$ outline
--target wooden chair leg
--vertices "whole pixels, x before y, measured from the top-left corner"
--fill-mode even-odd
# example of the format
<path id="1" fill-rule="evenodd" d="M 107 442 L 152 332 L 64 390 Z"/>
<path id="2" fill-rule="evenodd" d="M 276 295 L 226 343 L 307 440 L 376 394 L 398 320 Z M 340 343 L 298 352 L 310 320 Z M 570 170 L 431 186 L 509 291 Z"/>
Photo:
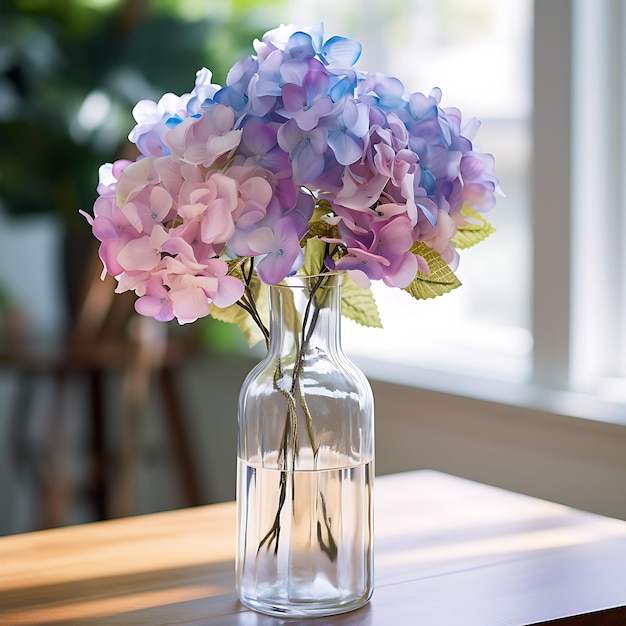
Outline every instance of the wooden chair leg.
<path id="1" fill-rule="evenodd" d="M 121 432 L 117 445 L 115 465 L 115 478 L 111 495 L 111 513 L 113 517 L 125 517 L 135 513 L 142 453 L 142 439 L 144 415 L 151 373 L 149 368 L 145 367 L 143 363 L 134 363 L 126 374 L 124 383 Z"/>
<path id="2" fill-rule="evenodd" d="M 18 370 L 15 395 L 12 400 L 7 431 L 8 452 L 12 469 L 17 482 L 17 489 L 21 495 L 28 494 L 29 500 L 33 491 L 38 497 L 43 491 L 43 472 L 41 454 L 35 449 L 29 437 L 29 429 L 33 415 L 33 407 L 39 387 L 38 373 L 25 368 L 22 372 Z M 19 514 L 14 507 L 12 523 L 19 525 Z M 41 519 L 36 519 L 35 524 L 41 524 Z"/>
<path id="3" fill-rule="evenodd" d="M 34 372 L 26 370 L 18 373 L 17 387 L 11 410 L 8 428 L 8 448 L 12 465 L 17 475 L 24 475 L 28 469 L 32 469 L 32 456 L 29 445 L 27 433 L 37 386 Z"/>
<path id="4" fill-rule="evenodd" d="M 104 397 L 104 376 L 102 371 L 93 369 L 88 372 L 89 394 L 91 423 L 90 448 L 92 464 L 90 489 L 97 519 L 102 520 L 109 518 L 108 485 L 108 454 L 106 442 L 106 427 Z"/>
<path id="5" fill-rule="evenodd" d="M 150 318 L 137 317 L 129 327 L 130 341 L 133 348 L 131 360 L 125 366 L 122 397 L 123 402 L 122 413 L 122 432 L 119 444 L 119 455 L 117 463 L 118 474 L 114 492 L 113 515 L 119 517 L 134 514 L 137 493 L 142 446 L 142 436 L 144 412 L 149 394 L 151 380 L 155 370 L 161 367 L 166 346 L 165 331 L 161 324 Z"/>
<path id="6" fill-rule="evenodd" d="M 193 453 L 190 444 L 190 440 L 187 430 L 187 425 L 176 385 L 174 373 L 170 367 L 162 367 L 160 374 L 165 403 L 165 415 L 169 428 L 174 455 L 180 472 L 188 506 L 194 506 L 202 504 L 202 498 L 198 471 L 194 462 Z"/>
<path id="7" fill-rule="evenodd" d="M 64 464 L 67 454 L 66 412 L 65 408 L 68 374 L 63 368 L 53 374 L 53 393 L 48 416 L 48 435 L 45 442 L 45 446 L 41 502 L 41 523 L 44 528 L 58 527 L 67 522 L 66 517 L 69 509 L 70 487 Z"/>

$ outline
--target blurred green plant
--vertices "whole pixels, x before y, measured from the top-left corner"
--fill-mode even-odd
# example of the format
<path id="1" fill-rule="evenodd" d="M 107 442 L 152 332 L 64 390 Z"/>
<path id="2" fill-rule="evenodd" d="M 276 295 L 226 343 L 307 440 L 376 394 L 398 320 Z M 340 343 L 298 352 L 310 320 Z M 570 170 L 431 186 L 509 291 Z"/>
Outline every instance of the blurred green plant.
<path id="1" fill-rule="evenodd" d="M 264 23 L 260 0 L 214 0 L 210 3 L 186 0 L 0 0 L 0 207 L 13 217 L 53 212 L 59 215 L 69 230 L 85 225 L 78 213 L 79 208 L 90 209 L 94 199 L 99 165 L 123 156 L 125 139 L 134 122 L 130 112 L 137 101 L 144 98 L 157 98 L 166 91 L 181 93 L 192 90 L 195 70 L 205 66 L 212 70 L 215 82 L 223 84 L 228 69 L 236 59 L 252 52 L 249 42 L 274 25 Z"/>

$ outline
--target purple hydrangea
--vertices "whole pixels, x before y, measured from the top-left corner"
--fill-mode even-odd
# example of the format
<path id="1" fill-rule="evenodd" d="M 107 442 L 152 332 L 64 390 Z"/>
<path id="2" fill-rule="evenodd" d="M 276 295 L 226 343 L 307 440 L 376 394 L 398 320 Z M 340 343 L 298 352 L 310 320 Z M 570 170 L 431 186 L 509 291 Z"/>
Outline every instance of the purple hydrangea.
<path id="1" fill-rule="evenodd" d="M 397 78 L 360 71 L 355 66 L 362 52 L 360 43 L 338 35 L 325 39 L 322 24 L 313 27 L 281 26 L 254 42 L 254 53 L 232 65 L 224 87 L 213 84 L 209 69 L 198 70 L 193 91 L 179 96 L 167 93 L 157 102 L 141 100 L 132 111 L 137 123 L 128 136 L 141 153 L 136 161 L 120 160 L 101 169 L 97 201 L 87 218 L 99 243 L 104 270 L 118 279 L 118 291 L 133 290 L 137 295 L 137 312 L 161 320 L 178 319 L 182 324 L 209 314 L 211 302 L 220 307 L 232 305 L 241 297 L 246 285 L 229 269 L 235 260 L 251 260 L 258 277 L 267 284 L 278 283 L 301 268 L 308 236 L 318 236 L 328 245 L 320 262 L 328 271 L 345 270 L 364 288 L 373 279 L 393 287 L 406 288 L 420 271 L 428 274 L 428 264 L 414 249 L 423 243 L 453 268 L 459 260 L 453 241 L 457 228 L 465 223 L 464 207 L 483 214 L 494 206 L 498 187 L 493 156 L 474 150 L 473 141 L 479 125 L 474 119 L 464 124 L 459 109 L 441 107 L 442 92 L 435 88 L 430 94 L 408 93 Z"/>

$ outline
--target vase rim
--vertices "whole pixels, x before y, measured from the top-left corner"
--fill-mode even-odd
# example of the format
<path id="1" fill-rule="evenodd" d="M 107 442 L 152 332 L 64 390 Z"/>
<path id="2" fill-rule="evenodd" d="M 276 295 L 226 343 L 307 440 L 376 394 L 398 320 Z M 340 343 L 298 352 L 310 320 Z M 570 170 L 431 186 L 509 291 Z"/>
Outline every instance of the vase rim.
<path id="1" fill-rule="evenodd" d="M 320 278 L 336 279 L 329 283 L 325 283 L 322 287 L 335 287 L 341 284 L 343 278 L 346 274 L 345 270 L 338 270 L 340 271 L 326 272 L 315 274 L 294 274 L 290 276 L 286 276 L 282 281 L 270 286 L 275 287 L 293 287 Z"/>

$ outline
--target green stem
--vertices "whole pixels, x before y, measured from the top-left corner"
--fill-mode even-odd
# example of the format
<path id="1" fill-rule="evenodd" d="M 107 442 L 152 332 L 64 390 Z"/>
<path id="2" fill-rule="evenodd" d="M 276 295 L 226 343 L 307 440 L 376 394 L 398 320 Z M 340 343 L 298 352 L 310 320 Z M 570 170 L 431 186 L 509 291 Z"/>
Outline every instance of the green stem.
<path id="1" fill-rule="evenodd" d="M 270 335 L 269 331 L 263 322 L 259 313 L 251 286 L 254 273 L 254 259 L 249 257 L 243 261 L 240 267 L 244 285 L 244 293 L 237 304 L 247 312 L 260 330 L 264 338 L 267 350 L 269 347 L 269 341 Z"/>
<path id="2" fill-rule="evenodd" d="M 295 472 L 295 465 L 298 452 L 297 427 L 297 406 L 295 398 L 298 392 L 300 396 L 300 405 L 304 413 L 308 434 L 315 462 L 320 448 L 316 443 L 312 416 L 307 404 L 301 378 L 306 352 L 319 318 L 321 308 L 319 304 L 311 310 L 315 296 L 327 277 L 320 274 L 310 291 L 301 326 L 299 346 L 292 376 L 291 388 L 288 392 L 277 383 L 284 376 L 280 360 L 275 372 L 273 386 L 287 399 L 287 413 L 280 446 L 280 457 L 283 470 L 287 468 L 291 459 L 291 473 Z M 278 506 L 272 526 L 260 542 L 257 552 L 266 544 L 268 551 L 274 543 L 274 553 L 277 555 L 281 528 L 280 517 L 286 501 L 288 484 L 286 471 L 282 471 L 280 477 Z M 323 493 L 319 491 L 318 495 L 320 499 L 324 526 L 318 521 L 317 526 L 317 538 L 321 549 L 333 562 L 337 557 L 337 545 L 334 539 Z M 292 482 L 292 502 L 295 497 L 293 480 Z M 289 459 L 290 442 L 293 453 Z M 322 535 L 325 530 L 326 538 Z"/>

